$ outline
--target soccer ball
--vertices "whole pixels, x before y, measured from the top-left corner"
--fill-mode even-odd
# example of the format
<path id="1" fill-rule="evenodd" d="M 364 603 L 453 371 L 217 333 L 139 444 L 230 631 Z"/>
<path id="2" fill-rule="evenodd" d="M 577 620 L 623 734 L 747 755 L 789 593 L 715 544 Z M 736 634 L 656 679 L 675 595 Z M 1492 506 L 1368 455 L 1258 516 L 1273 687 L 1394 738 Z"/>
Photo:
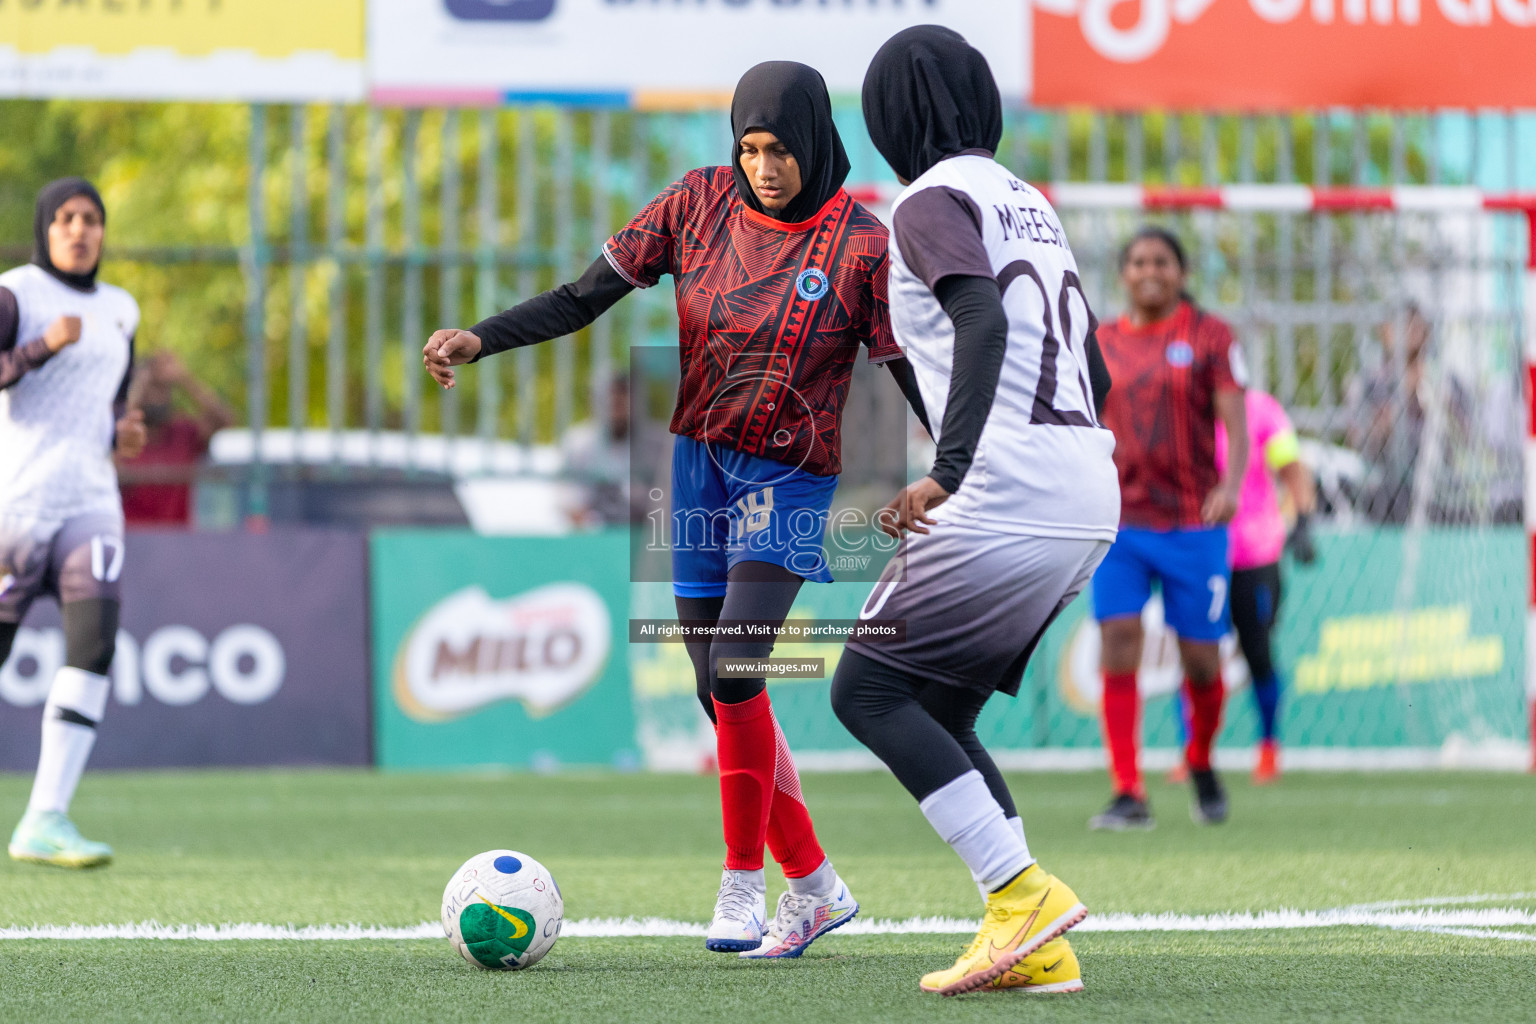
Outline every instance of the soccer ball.
<path id="1" fill-rule="evenodd" d="M 563 921 L 563 899 L 553 877 L 545 867 L 524 853 L 508 850 L 494 850 L 472 857 L 455 872 L 444 891 L 440 921 L 453 947 L 471 964 L 489 970 L 522 970 L 535 964 L 547 954 L 557 940 Z"/>

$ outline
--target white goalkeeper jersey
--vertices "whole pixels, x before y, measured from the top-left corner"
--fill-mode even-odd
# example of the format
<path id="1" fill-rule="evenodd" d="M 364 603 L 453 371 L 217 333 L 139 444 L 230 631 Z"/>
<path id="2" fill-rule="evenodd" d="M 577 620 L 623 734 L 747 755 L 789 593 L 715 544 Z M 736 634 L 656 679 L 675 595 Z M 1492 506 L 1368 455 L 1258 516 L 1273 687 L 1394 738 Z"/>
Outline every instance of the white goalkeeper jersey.
<path id="1" fill-rule="evenodd" d="M 996 278 L 1009 324 L 1006 353 L 991 406 L 969 469 L 954 496 L 932 512 L 934 518 L 999 532 L 1115 540 L 1121 507 L 1112 433 L 1098 422 L 1091 394 L 1085 341 L 1095 322 L 1079 282 L 1075 260 L 1056 214 L 1042 194 L 980 151 L 942 159 L 903 191 L 892 207 L 889 295 L 894 335 L 914 370 L 931 426 L 939 434 L 944 420 L 954 359 L 955 330 L 932 288 L 948 275 Z"/>
<path id="2" fill-rule="evenodd" d="M 81 338 L 0 392 L 0 513 L 57 521 L 89 513 L 122 513 L 112 453 L 115 426 L 114 403 L 126 394 L 132 342 L 141 315 L 134 299 L 121 288 L 99 282 L 90 294 L 71 288 L 33 264 L 0 273 L 0 285 L 14 293 L 19 308 L 18 345 L 39 339 L 52 321 L 67 314 L 82 318 Z"/>

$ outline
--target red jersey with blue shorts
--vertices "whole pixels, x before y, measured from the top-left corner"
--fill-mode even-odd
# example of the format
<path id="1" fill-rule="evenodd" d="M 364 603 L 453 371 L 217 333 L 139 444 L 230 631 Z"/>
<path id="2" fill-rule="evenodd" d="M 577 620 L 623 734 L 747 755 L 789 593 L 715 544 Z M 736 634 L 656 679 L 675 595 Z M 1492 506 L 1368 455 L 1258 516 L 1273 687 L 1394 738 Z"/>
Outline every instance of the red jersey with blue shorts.
<path id="1" fill-rule="evenodd" d="M 1229 629 L 1227 538 L 1226 526 L 1206 526 L 1201 520 L 1201 506 L 1220 478 L 1216 457 L 1216 394 L 1222 391 L 1241 391 L 1246 377 L 1241 353 L 1227 324 L 1186 301 L 1168 318 L 1144 327 L 1133 326 L 1127 317 L 1099 328 L 1098 339 L 1114 384 L 1100 416 L 1116 436 L 1115 459 L 1122 492 L 1121 527 L 1117 538 L 1092 581 L 1094 614 L 1100 620 L 1139 615 L 1156 585 L 1161 589 L 1165 621 L 1182 640 L 1217 642 Z"/>
<path id="2" fill-rule="evenodd" d="M 613 269 L 637 287 L 651 287 L 666 273 L 675 277 L 680 330 L 681 382 L 670 430 L 677 435 L 672 471 L 673 591 L 686 598 L 723 595 L 730 566 L 745 560 L 779 563 L 809 581 L 832 581 L 822 551 L 825 522 L 840 470 L 840 422 L 855 359 L 863 346 L 874 363 L 901 356 L 891 331 L 887 293 L 887 228 L 841 190 L 807 221 L 785 223 L 752 210 L 740 200 L 731 167 L 695 169 L 666 189 L 608 243 L 604 251 Z"/>
<path id="3" fill-rule="evenodd" d="M 901 356 L 891 333 L 887 293 L 888 235 L 885 225 L 841 190 L 809 220 L 787 224 L 750 209 L 739 199 L 731 167 L 694 169 L 661 193 L 605 246 L 605 254 L 616 271 L 639 288 L 654 286 L 665 273 L 676 279 L 682 377 L 671 432 L 797 467 L 820 477 L 840 473 L 840 422 L 855 360 L 862 344 L 874 363 Z"/>
<path id="4" fill-rule="evenodd" d="M 1216 392 L 1243 390 L 1246 376 L 1241 355 L 1229 326 L 1186 300 L 1169 318 L 1138 328 L 1125 317 L 1099 328 L 1098 339 L 1113 385 L 1100 416 L 1116 437 L 1115 459 L 1121 487 L 1121 525 L 1157 529 L 1201 526 L 1201 505 L 1219 480 L 1215 450 Z"/>

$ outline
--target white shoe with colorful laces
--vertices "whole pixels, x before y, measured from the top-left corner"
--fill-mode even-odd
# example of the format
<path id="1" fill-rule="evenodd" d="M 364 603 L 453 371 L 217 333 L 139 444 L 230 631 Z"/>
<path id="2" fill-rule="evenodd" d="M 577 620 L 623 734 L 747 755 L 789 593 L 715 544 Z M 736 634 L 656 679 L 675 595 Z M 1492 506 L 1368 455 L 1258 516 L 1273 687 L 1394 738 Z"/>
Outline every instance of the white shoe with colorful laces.
<path id="1" fill-rule="evenodd" d="M 839 876 L 830 893 L 824 896 L 786 892 L 780 897 L 775 918 L 768 928 L 759 946 L 739 954 L 742 959 L 798 958 L 816 938 L 853 920 L 860 907 Z"/>

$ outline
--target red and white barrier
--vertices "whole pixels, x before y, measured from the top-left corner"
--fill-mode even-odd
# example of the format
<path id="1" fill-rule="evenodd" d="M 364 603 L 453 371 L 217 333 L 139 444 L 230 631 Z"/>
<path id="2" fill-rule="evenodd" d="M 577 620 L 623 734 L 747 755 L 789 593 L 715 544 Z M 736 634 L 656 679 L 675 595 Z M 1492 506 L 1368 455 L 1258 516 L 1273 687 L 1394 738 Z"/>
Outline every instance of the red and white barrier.
<path id="1" fill-rule="evenodd" d="M 1037 185 L 1054 206 L 1064 209 L 1176 210 L 1185 209 L 1213 209 L 1240 212 L 1281 213 L 1399 211 L 1435 212 L 1480 211 L 1522 212 L 1536 218 L 1536 192 L 1493 193 L 1472 187 L 1444 186 L 1401 186 L 1385 188 L 1262 184 L 1196 187 L 1071 182 Z M 903 189 L 891 182 L 850 186 L 847 191 L 858 201 L 868 204 L 890 204 Z"/>
<path id="2" fill-rule="evenodd" d="M 1402 186 L 1383 188 L 1261 184 L 1212 187 L 1188 187 L 1106 183 L 1061 183 L 1037 185 L 1057 208 L 1142 211 L 1209 209 L 1239 212 L 1290 213 L 1395 211 L 1441 213 L 1489 211 L 1525 214 L 1528 227 L 1527 255 L 1524 291 L 1524 356 L 1526 376 L 1527 438 L 1525 453 L 1525 514 L 1529 569 L 1526 635 L 1526 690 L 1530 714 L 1531 753 L 1530 770 L 1536 773 L 1536 192 L 1494 193 L 1471 187 L 1437 186 Z M 903 190 L 896 184 L 872 184 L 848 188 L 855 199 L 870 205 L 889 205 Z"/>

